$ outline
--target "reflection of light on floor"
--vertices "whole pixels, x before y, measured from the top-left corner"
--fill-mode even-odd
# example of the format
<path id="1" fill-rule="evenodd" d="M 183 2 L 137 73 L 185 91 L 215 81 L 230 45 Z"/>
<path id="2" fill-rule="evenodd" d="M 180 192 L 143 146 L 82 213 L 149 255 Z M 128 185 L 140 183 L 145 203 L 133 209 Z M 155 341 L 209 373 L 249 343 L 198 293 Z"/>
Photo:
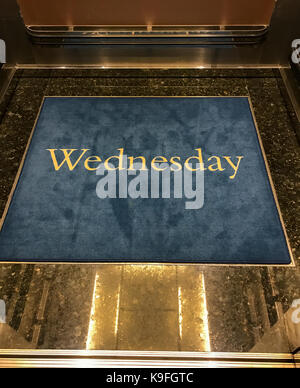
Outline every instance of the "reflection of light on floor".
<path id="1" fill-rule="evenodd" d="M 181 346 L 186 343 L 187 338 L 191 338 L 193 335 L 199 335 L 200 339 L 200 343 L 197 343 L 202 352 L 210 352 L 210 343 L 208 319 L 204 275 L 201 273 L 199 277 L 199 281 L 195 283 L 195 291 L 191 294 L 189 289 L 182 286 L 178 286 L 178 314 L 179 336 L 181 341 Z M 190 315 L 192 309 L 195 314 Z M 196 314 L 199 319 L 194 319 Z"/>
<path id="2" fill-rule="evenodd" d="M 120 290 L 119 288 L 117 303 L 116 315 L 115 324 L 115 331 L 114 329 L 115 336 L 117 336 L 118 330 L 119 319 L 120 303 Z"/>
<path id="3" fill-rule="evenodd" d="M 99 274 L 96 274 L 94 284 L 93 296 L 92 305 L 90 316 L 89 327 L 87 340 L 86 345 L 86 349 L 93 349 L 93 338 L 95 334 L 96 329 L 95 331 L 96 321 L 95 312 L 97 300 L 99 297 Z"/>
<path id="4" fill-rule="evenodd" d="M 202 274 L 200 275 L 201 281 L 201 287 L 202 299 L 200 304 L 201 314 L 203 321 L 203 338 L 205 345 L 205 351 L 210 352 L 211 350 L 210 343 L 209 330 L 208 319 L 208 315 L 206 297 L 205 284 L 204 275 Z"/>
<path id="5" fill-rule="evenodd" d="M 181 287 L 178 287 L 178 298 L 179 314 L 179 331 L 180 339 L 182 339 L 182 318 L 183 320 L 182 315 L 182 304 L 181 291 Z"/>
<path id="6" fill-rule="evenodd" d="M 157 280 L 161 277 L 163 277 L 170 267 L 168 265 L 158 264 L 151 264 L 153 265 L 147 264 L 140 264 L 138 265 L 128 265 L 127 268 L 129 272 L 133 274 L 136 273 L 142 273 L 142 276 L 150 276 L 147 274 L 154 275 Z"/>
<path id="7" fill-rule="evenodd" d="M 99 349 L 112 349 L 120 347 L 126 347 L 134 345 L 134 350 L 155 349 L 169 350 L 170 347 L 182 350 L 195 350 L 205 352 L 210 352 L 210 340 L 204 274 L 187 266 L 180 267 L 157 265 L 140 265 L 138 266 L 127 266 L 124 277 L 122 279 L 122 270 L 119 266 L 105 267 L 95 273 L 91 302 L 86 345 L 86 350 Z M 155 317 L 152 324 L 144 328 L 143 320 L 153 315 L 153 306 L 158 310 L 163 320 L 162 327 L 158 328 L 154 325 Z M 147 335 L 153 336 L 153 341 L 145 343 L 143 337 L 145 329 L 149 331 Z M 171 339 L 167 344 L 161 345 L 162 339 L 169 335 Z M 141 342 L 137 341 L 140 336 L 142 338 Z M 134 319 L 137 313 L 139 319 Z"/>

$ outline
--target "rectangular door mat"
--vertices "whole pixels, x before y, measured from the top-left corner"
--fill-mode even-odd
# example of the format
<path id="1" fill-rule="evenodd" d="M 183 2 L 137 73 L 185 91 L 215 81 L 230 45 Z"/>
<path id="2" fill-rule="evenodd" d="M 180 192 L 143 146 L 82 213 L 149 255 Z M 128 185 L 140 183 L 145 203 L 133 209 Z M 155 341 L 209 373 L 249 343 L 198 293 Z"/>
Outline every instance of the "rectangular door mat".
<path id="1" fill-rule="evenodd" d="M 283 225 L 273 192 L 250 103 L 247 97 L 45 97 L 43 104 L 12 194 L 2 220 L 0 236 L 0 260 L 11 262 L 153 262 L 276 265 L 291 264 L 291 257 Z"/>

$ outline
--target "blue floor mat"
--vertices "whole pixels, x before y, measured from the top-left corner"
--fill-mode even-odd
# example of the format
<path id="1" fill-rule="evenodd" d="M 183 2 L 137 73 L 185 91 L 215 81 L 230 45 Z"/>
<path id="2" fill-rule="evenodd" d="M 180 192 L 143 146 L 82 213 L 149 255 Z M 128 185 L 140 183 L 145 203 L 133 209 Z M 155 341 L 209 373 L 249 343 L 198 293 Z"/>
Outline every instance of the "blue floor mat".
<path id="1" fill-rule="evenodd" d="M 247 97 L 47 97 L 44 101 L 18 182 L 0 232 L 0 261 L 116 262 L 157 262 L 243 264 L 290 264 L 291 258 L 270 183 L 249 102 Z M 119 169 L 108 174 L 115 175 L 116 189 L 108 192 L 108 198 L 100 198 L 98 189 L 106 190 L 103 176 L 94 169 L 110 157 L 120 155 L 131 157 L 144 157 L 136 160 L 146 164 L 148 188 L 142 190 L 140 183 L 135 186 L 136 199 L 129 195 L 125 199 Z M 164 166 L 176 161 L 171 170 L 169 198 L 163 198 L 161 181 L 155 198 L 151 197 L 151 168 L 153 160 L 165 162 Z M 189 167 L 204 169 L 201 178 L 203 192 L 196 198 L 197 184 L 194 171 L 191 188 L 185 191 L 185 163 L 191 157 Z M 182 197 L 174 198 L 174 179 L 171 174 L 175 167 L 182 172 Z M 70 165 L 65 161 L 62 149 L 74 149 L 70 156 Z M 138 178 L 140 170 L 128 176 L 126 183 L 129 188 L 131 180 Z M 122 167 L 117 157 L 109 160 L 115 168 Z M 200 205 L 192 210 L 187 204 L 197 200 Z M 197 161 L 203 163 L 199 168 Z"/>

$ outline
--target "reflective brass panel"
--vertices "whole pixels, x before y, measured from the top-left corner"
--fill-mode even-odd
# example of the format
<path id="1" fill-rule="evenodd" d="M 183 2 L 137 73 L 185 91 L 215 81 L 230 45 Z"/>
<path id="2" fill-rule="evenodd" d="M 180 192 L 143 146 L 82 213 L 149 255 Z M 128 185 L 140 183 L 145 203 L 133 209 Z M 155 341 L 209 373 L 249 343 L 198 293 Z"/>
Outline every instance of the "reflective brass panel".
<path id="1" fill-rule="evenodd" d="M 134 0 L 127 1 L 117 0 L 37 0 L 18 0 L 23 18 L 26 25 L 53 26 L 61 26 L 124 25 L 211 25 L 265 25 L 269 24 L 276 0 L 188 0 L 184 1 L 180 0 Z"/>

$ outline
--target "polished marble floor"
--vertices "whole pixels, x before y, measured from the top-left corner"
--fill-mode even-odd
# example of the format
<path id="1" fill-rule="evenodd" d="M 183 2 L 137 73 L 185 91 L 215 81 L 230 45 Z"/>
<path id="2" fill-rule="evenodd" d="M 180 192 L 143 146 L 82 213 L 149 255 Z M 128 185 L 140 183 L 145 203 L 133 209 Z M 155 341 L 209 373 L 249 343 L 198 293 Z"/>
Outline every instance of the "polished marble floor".
<path id="1" fill-rule="evenodd" d="M 65 70 L 17 70 L 0 107 L 0 211 L 4 209 L 41 102 L 44 96 L 105 96 L 109 95 L 136 96 L 150 95 L 163 96 L 250 96 L 263 142 L 294 257 L 295 267 L 274 267 L 137 264 L 0 264 L 0 298 L 6 303 L 6 323 L 0 323 L 0 349 L 56 349 L 193 351 L 202 352 L 291 353 L 300 347 L 300 324 L 295 319 L 300 303 L 300 261 L 299 205 L 300 149 L 296 134 L 299 124 L 288 99 L 279 71 L 270 69 L 266 70 Z"/>

